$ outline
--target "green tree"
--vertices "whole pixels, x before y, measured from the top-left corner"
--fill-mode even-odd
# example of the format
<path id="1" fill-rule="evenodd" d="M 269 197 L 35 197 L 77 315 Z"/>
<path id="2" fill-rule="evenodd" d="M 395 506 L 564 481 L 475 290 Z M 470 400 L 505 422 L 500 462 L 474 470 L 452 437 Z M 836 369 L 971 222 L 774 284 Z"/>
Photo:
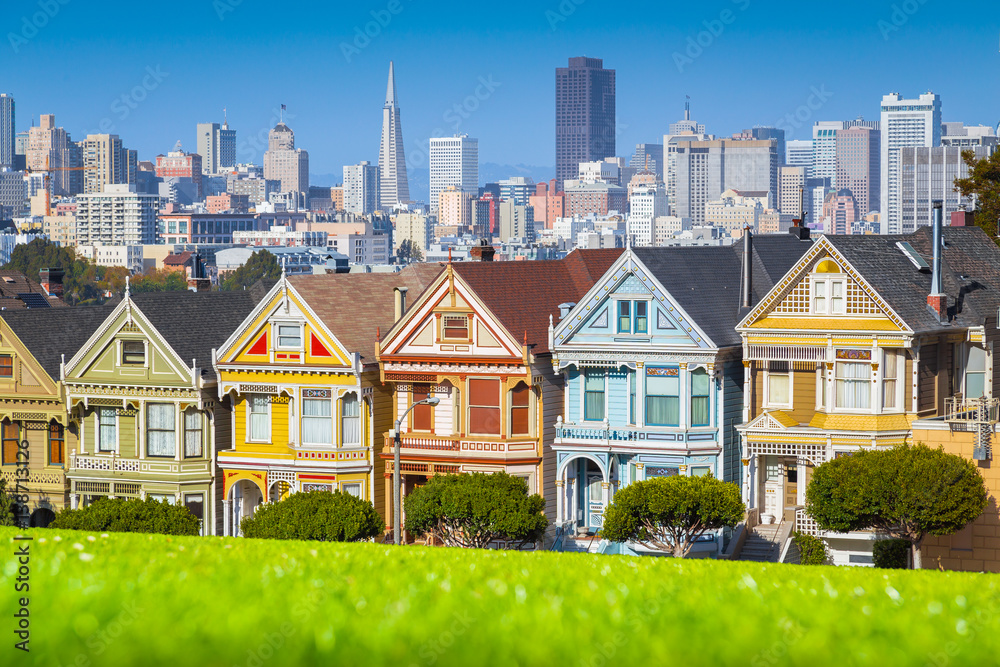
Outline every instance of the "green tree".
<path id="1" fill-rule="evenodd" d="M 735 525 L 744 519 L 745 509 L 738 486 L 707 476 L 672 476 L 655 478 L 634 483 L 617 492 L 611 504 L 605 511 L 602 537 L 617 542 L 636 542 L 649 548 L 661 550 L 679 557 L 687 556 L 698 537 L 709 531 Z"/>
<path id="2" fill-rule="evenodd" d="M 998 236 L 998 221 L 1000 221 L 1000 152 L 993 153 L 989 158 L 977 159 L 973 150 L 965 150 L 961 155 L 970 172 L 966 178 L 955 179 L 955 185 L 964 197 L 976 196 L 976 225 L 982 228 L 996 243 L 1000 244 Z"/>
<path id="3" fill-rule="evenodd" d="M 6 487 L 6 480 L 0 477 L 0 526 L 13 526 L 17 525 L 16 517 L 13 510 L 14 500 L 7 492 Z"/>
<path id="4" fill-rule="evenodd" d="M 410 239 L 406 239 L 401 242 L 397 252 L 397 257 L 401 263 L 406 264 L 413 262 L 421 262 L 425 260 L 422 252 L 420 246 L 416 244 Z"/>
<path id="5" fill-rule="evenodd" d="M 186 275 L 185 273 L 168 269 L 151 269 L 145 274 L 130 279 L 130 292 L 135 293 L 176 291 L 184 291 L 188 289 Z"/>
<path id="6" fill-rule="evenodd" d="M 920 444 L 887 449 L 867 450 L 826 462 L 815 469 L 807 489 L 807 510 L 821 528 L 837 532 L 873 530 L 908 541 L 914 568 L 921 568 L 920 547 L 926 535 L 945 535 L 954 533 L 979 516 L 986 507 L 987 493 L 981 473 L 971 460 Z"/>
<path id="7" fill-rule="evenodd" d="M 276 257 L 271 253 L 265 250 L 260 250 L 253 253 L 246 263 L 231 274 L 221 285 L 221 289 L 227 291 L 236 291 L 247 289 L 260 280 L 279 280 L 282 271 Z"/>
<path id="8" fill-rule="evenodd" d="M 96 532 L 101 531 L 147 533 L 156 533 L 172 535 L 199 535 L 199 521 L 186 506 L 169 504 L 165 501 L 158 501 L 151 498 L 141 499 L 108 498 L 104 497 L 81 509 L 65 509 L 59 512 L 49 527 L 57 529 L 69 529 Z"/>
<path id="9" fill-rule="evenodd" d="M 447 545 L 468 548 L 487 548 L 493 541 L 506 541 L 511 548 L 519 549 L 526 543 L 540 540 L 549 522 L 544 515 L 544 500 L 537 494 L 529 495 L 526 481 L 503 472 L 491 473 L 478 473 L 434 476 L 425 485 L 408 494 L 404 502 L 406 517 L 406 530 L 418 536 L 433 533 Z"/>
<path id="10" fill-rule="evenodd" d="M 244 518 L 241 522 L 241 530 L 244 536 L 250 538 L 310 540 L 338 542 L 353 542 L 371 539 L 384 533 L 385 524 L 370 502 L 339 491 L 312 491 L 291 494 L 284 500 L 274 503 L 265 503 L 258 508 L 254 515 Z"/>
<path id="11" fill-rule="evenodd" d="M 11 260 L 1 268 L 22 273 L 31 280 L 38 281 L 40 268 L 61 268 L 64 272 L 64 300 L 68 303 L 76 305 L 83 303 L 89 303 L 102 300 L 102 291 L 97 283 L 100 278 L 101 271 L 92 263 L 84 259 L 76 257 L 73 248 L 61 247 L 42 238 L 37 238 L 26 244 L 16 246 L 12 252 Z"/>

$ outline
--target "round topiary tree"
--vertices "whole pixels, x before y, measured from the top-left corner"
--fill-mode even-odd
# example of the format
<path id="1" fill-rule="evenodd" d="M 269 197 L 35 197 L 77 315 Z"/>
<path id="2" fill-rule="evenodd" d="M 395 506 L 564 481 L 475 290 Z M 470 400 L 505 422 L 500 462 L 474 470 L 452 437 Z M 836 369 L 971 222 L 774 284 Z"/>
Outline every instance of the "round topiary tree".
<path id="1" fill-rule="evenodd" d="M 971 460 L 919 444 L 878 450 L 865 450 L 824 463 L 815 469 L 807 489 L 807 510 L 821 528 L 837 532 L 873 530 L 906 540 L 910 545 L 913 567 L 921 568 L 920 545 L 927 535 L 946 535 L 958 531 L 981 514 L 987 505 L 987 492 L 982 475 Z"/>
<path id="2" fill-rule="evenodd" d="M 260 506 L 254 514 L 242 520 L 240 526 L 243 536 L 249 538 L 312 540 L 338 542 L 353 542 L 367 540 L 382 534 L 386 525 L 370 502 L 339 491 L 312 491 L 292 494 L 285 499 L 275 503 L 266 503 Z"/>
<path id="3" fill-rule="evenodd" d="M 432 533 L 441 539 L 445 545 L 469 548 L 487 548 L 493 541 L 506 541 L 511 548 L 519 548 L 529 542 L 541 540 L 549 521 L 543 516 L 544 500 L 537 494 L 529 495 L 526 481 L 503 472 L 491 473 L 478 473 L 434 476 L 425 485 L 409 494 L 404 501 L 406 516 L 406 530 L 418 536 Z"/>
<path id="4" fill-rule="evenodd" d="M 118 532 L 155 533 L 173 535 L 199 535 L 199 519 L 184 505 L 175 505 L 149 498 L 144 500 L 138 499 L 111 498 L 102 497 L 82 509 L 63 509 L 47 527 L 59 529 L 70 529 L 97 532 L 103 531 Z"/>
<path id="5" fill-rule="evenodd" d="M 738 486 L 707 476 L 672 476 L 655 478 L 634 483 L 617 492 L 612 502 L 605 512 L 602 537 L 617 542 L 634 542 L 681 557 L 687 556 L 696 540 L 707 531 L 734 526 L 743 520 L 746 510 Z"/>

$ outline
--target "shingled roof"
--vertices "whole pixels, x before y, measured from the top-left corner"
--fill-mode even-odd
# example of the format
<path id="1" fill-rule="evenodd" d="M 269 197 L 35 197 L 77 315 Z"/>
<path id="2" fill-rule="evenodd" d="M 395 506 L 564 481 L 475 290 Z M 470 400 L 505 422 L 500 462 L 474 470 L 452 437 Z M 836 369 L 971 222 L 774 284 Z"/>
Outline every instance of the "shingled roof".
<path id="1" fill-rule="evenodd" d="M 743 243 L 736 243 L 729 246 L 711 246 L 644 248 L 635 248 L 631 251 L 648 269 L 698 327 L 719 347 L 741 345 L 741 339 L 735 328 L 748 310 L 741 308 L 741 296 Z M 751 307 L 757 304 L 812 246 L 812 240 L 801 240 L 791 234 L 755 235 L 752 240 L 753 251 Z"/>
<path id="2" fill-rule="evenodd" d="M 394 323 L 394 287 L 407 287 L 406 303 L 412 304 L 443 270 L 443 265 L 436 263 L 420 263 L 411 265 L 396 273 L 355 273 L 304 275 L 289 276 L 287 280 L 339 341 L 351 352 L 360 353 L 365 364 L 375 363 L 379 333 L 386 334 Z"/>
<path id="3" fill-rule="evenodd" d="M 57 297 L 48 295 L 44 289 L 36 282 L 28 278 L 22 273 L 15 271 L 0 271 L 0 310 L 24 309 L 33 307 L 32 302 L 37 303 L 41 306 L 47 305 L 51 307 L 64 307 L 68 305 Z M 23 295 L 36 295 L 29 300 Z"/>
<path id="4" fill-rule="evenodd" d="M 7 324 L 53 381 L 59 381 L 62 355 L 68 362 L 113 311 L 112 305 L 59 308 L 4 310 L 0 316 Z"/>
<path id="5" fill-rule="evenodd" d="M 988 318 L 996 317 L 1000 299 L 1000 250 L 984 231 L 976 227 L 943 227 L 942 278 L 943 290 L 948 298 L 948 322 L 941 323 L 926 305 L 931 286 L 931 274 L 919 270 L 896 245 L 899 241 L 907 242 L 931 265 L 933 260 L 933 232 L 928 226 L 910 234 L 903 235 L 827 236 L 830 242 L 907 324 L 914 332 L 939 330 L 944 328 L 982 326 Z"/>
<path id="6" fill-rule="evenodd" d="M 521 342 L 525 335 L 535 354 L 549 353 L 548 338 L 549 315 L 558 321 L 560 314 L 559 304 L 578 302 L 622 254 L 623 249 L 601 249 L 597 250 L 576 250 L 561 260 L 502 262 L 461 262 L 453 264 L 454 271 L 475 293 L 513 336 Z"/>

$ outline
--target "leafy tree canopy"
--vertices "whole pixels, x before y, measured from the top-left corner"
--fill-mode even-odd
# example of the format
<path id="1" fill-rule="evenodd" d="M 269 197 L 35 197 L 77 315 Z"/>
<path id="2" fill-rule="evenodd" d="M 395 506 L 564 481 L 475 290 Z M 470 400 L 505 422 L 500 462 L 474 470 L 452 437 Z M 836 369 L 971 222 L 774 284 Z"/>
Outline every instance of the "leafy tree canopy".
<path id="1" fill-rule="evenodd" d="M 424 260 L 424 256 L 419 245 L 415 244 L 411 239 L 406 239 L 401 242 L 397 252 L 397 256 L 402 263 L 421 262 Z"/>
<path id="2" fill-rule="evenodd" d="M 996 152 L 988 158 L 977 159 L 973 150 L 967 150 L 962 153 L 963 159 L 969 169 L 969 175 L 962 179 L 956 179 L 955 185 L 964 197 L 975 196 L 977 201 L 976 216 L 976 225 L 982 228 L 995 242 L 1000 243 L 998 236 L 998 221 L 1000 221 L 1000 152 Z"/>
<path id="3" fill-rule="evenodd" d="M 130 279 L 130 292 L 135 293 L 175 291 L 184 291 L 188 289 L 186 275 L 182 272 L 163 268 L 165 269 L 152 269 L 142 276 L 137 276 Z"/>
<path id="4" fill-rule="evenodd" d="M 276 257 L 266 250 L 260 250 L 253 253 L 246 263 L 235 271 L 221 283 L 221 289 L 227 291 L 236 291 L 247 289 L 260 280 L 278 280 L 282 272 Z"/>
<path id="5" fill-rule="evenodd" d="M 681 557 L 687 556 L 697 538 L 707 531 L 735 525 L 744 519 L 745 510 L 739 488 L 710 476 L 672 476 L 660 477 L 634 483 L 618 491 L 605 513 L 602 537 L 617 542 L 634 542 Z"/>

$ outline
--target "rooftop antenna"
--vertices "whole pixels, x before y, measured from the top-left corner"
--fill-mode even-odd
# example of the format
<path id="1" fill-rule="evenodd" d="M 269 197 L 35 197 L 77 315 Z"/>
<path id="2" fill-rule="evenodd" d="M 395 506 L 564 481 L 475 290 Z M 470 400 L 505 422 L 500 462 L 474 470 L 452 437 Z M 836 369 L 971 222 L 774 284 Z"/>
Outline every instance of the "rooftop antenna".
<path id="1" fill-rule="evenodd" d="M 228 129 L 228 123 L 227 108 L 224 107 L 223 112 L 224 110 L 224 127 Z"/>
<path id="2" fill-rule="evenodd" d="M 685 120 L 690 122 L 690 99 L 691 99 L 689 95 L 687 95 L 685 105 Z"/>

